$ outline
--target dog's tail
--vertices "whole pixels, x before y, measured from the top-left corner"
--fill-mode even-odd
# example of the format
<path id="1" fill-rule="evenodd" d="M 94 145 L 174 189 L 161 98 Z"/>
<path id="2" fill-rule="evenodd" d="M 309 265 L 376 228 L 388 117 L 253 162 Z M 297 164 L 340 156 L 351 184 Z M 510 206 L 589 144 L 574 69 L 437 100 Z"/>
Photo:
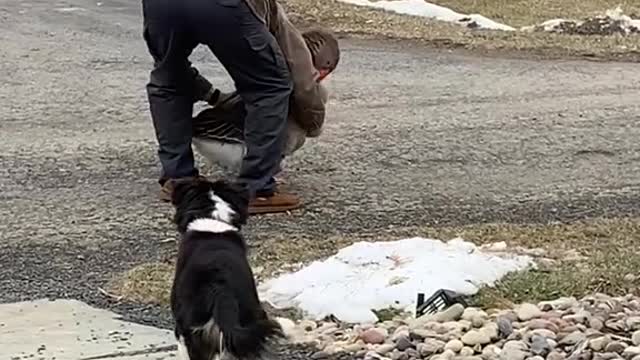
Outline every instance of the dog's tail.
<path id="1" fill-rule="evenodd" d="M 259 313 L 255 315 L 255 321 L 247 321 L 246 324 L 241 324 L 240 320 L 243 316 L 239 311 L 238 303 L 233 298 L 227 298 L 226 301 L 219 302 L 216 307 L 217 318 L 217 322 L 223 335 L 222 338 L 225 350 L 240 358 L 253 356 L 257 357 L 262 353 L 269 350 L 269 345 L 272 340 L 284 337 L 282 329 L 278 322 L 269 318 L 261 308 Z"/>

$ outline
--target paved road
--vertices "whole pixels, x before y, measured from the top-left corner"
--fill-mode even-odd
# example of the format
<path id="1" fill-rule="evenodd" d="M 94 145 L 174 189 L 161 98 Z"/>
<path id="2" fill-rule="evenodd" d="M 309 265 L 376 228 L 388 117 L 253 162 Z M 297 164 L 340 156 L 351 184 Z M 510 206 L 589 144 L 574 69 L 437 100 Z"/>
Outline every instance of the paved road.
<path id="1" fill-rule="evenodd" d="M 640 74 L 637 63 L 545 62 L 476 57 L 400 44 L 343 40 L 344 58 L 331 83 L 334 97 L 324 137 L 309 144 L 289 165 L 289 185 L 305 196 L 306 209 L 291 215 L 256 218 L 249 228 L 253 242 L 274 234 L 306 234 L 321 239 L 330 234 L 369 231 L 393 226 L 494 221 L 533 221 L 568 220 L 589 216 L 625 216 L 639 214 L 640 158 Z M 141 262 L 161 258 L 173 250 L 173 245 L 159 242 L 175 236 L 169 222 L 170 208 L 156 201 L 158 167 L 144 88 L 151 62 L 141 39 L 139 2 L 124 0 L 50 2 L 45 0 L 18 1 L 0 0 L 0 257 L 0 301 L 13 301 L 49 295 L 94 299 L 98 287 L 114 273 Z M 212 81 L 229 90 L 231 82 L 208 53 L 198 49 L 192 59 Z M 155 309 L 136 313 L 153 321 Z"/>

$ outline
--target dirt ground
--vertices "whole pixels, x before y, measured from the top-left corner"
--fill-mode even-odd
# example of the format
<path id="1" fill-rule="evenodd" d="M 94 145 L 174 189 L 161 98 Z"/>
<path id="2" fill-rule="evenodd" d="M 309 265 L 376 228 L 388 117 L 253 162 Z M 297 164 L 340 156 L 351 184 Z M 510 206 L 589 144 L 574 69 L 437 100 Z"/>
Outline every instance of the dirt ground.
<path id="1" fill-rule="evenodd" d="M 343 61 L 331 80 L 332 104 L 324 136 L 310 143 L 290 162 L 286 178 L 291 189 L 304 196 L 305 209 L 288 214 L 253 218 L 246 230 L 254 260 L 266 269 L 298 259 L 312 259 L 332 253 L 339 246 L 360 239 L 376 240 L 427 231 L 442 234 L 468 230 L 469 240 L 485 242 L 489 233 L 517 244 L 531 238 L 557 245 L 573 231 L 585 240 L 574 246 L 589 256 L 588 244 L 607 244 L 617 252 L 596 252 L 592 264 L 603 265 L 620 256 L 631 261 L 613 271 L 622 273 L 637 264 L 632 239 L 637 239 L 636 217 L 640 216 L 640 147 L 640 104 L 637 100 L 640 80 L 637 64 L 516 59 L 437 49 L 413 43 L 343 38 Z M 151 63 L 142 41 L 139 3 L 112 0 L 99 3 L 75 0 L 60 4 L 42 0 L 20 1 L 0 0 L 0 150 L 0 274 L 0 302 L 47 297 L 77 299 L 118 310 L 134 320 L 166 326 L 171 322 L 163 308 L 130 300 L 116 301 L 102 292 L 122 273 L 145 264 L 170 263 L 175 251 L 175 232 L 170 222 L 171 208 L 158 201 L 156 149 L 144 89 Z M 227 90 L 232 84 L 210 54 L 199 48 L 191 58 L 207 77 Z M 619 282 L 605 289 L 624 291 L 626 284 Z M 580 226 L 583 219 L 594 219 L 596 225 Z M 216 170 L 204 166 L 205 174 L 217 176 Z"/>

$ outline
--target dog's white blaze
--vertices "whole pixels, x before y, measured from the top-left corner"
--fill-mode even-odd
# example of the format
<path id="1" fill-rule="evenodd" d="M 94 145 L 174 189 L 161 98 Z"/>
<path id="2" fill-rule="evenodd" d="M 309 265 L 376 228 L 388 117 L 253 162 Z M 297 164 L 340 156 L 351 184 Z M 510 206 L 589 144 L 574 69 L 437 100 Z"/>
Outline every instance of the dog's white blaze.
<path id="1" fill-rule="evenodd" d="M 178 340 L 177 357 L 178 360 L 190 360 L 190 359 L 183 336 L 180 336 Z"/>
<path id="2" fill-rule="evenodd" d="M 238 232 L 237 228 L 223 221 L 215 219 L 210 219 L 204 218 L 202 219 L 197 219 L 191 222 L 187 227 L 187 231 L 196 231 L 214 233 L 222 233 L 230 231 Z"/>
<path id="3" fill-rule="evenodd" d="M 215 209 L 212 214 L 212 218 L 222 221 L 226 223 L 231 223 L 236 212 L 234 211 L 228 203 L 218 196 L 213 192 L 211 192 L 210 195 L 211 200 L 215 202 Z"/>

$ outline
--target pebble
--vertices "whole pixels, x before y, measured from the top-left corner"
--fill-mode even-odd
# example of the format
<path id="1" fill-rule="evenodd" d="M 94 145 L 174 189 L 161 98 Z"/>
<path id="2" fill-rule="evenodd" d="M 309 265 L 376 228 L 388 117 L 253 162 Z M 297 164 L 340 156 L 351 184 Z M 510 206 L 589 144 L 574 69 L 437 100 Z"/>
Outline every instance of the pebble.
<path id="1" fill-rule="evenodd" d="M 445 344 L 443 341 L 432 339 L 427 339 L 422 343 L 418 344 L 417 349 L 420 355 L 424 357 L 429 356 L 435 354 L 444 350 Z"/>
<path id="2" fill-rule="evenodd" d="M 607 336 L 603 336 L 589 340 L 589 346 L 592 350 L 596 351 L 600 351 L 604 350 L 607 345 L 611 342 L 611 338 Z"/>
<path id="3" fill-rule="evenodd" d="M 628 328 L 632 331 L 635 331 L 640 330 L 640 316 L 633 316 L 626 319 L 625 323 L 627 327 Z"/>
<path id="4" fill-rule="evenodd" d="M 557 340 L 557 335 L 553 331 L 546 329 L 536 329 L 531 331 L 531 335 L 537 335 L 545 337 L 547 339 Z"/>
<path id="5" fill-rule="evenodd" d="M 298 322 L 280 321 L 289 332 L 294 333 L 299 342 L 316 344 L 319 351 L 310 356 L 311 360 L 323 360 L 331 358 L 337 353 L 346 353 L 347 357 L 365 360 L 576 360 L 640 360 L 640 296 L 613 297 L 601 294 L 595 294 L 581 299 L 564 298 L 535 305 L 527 303 L 505 310 L 490 309 L 485 311 L 478 308 L 455 305 L 438 314 L 426 315 L 418 319 L 397 317 L 379 323 L 350 326 L 329 321 L 318 321 L 305 320 Z"/>
<path id="6" fill-rule="evenodd" d="M 548 354 L 546 360 L 565 360 L 566 358 L 566 356 L 565 355 L 561 353 L 556 351 L 552 351 L 549 355 Z"/>
<path id="7" fill-rule="evenodd" d="M 326 359 L 330 356 L 328 352 L 323 351 L 319 351 L 317 352 L 316 352 L 311 355 L 311 359 L 314 360 Z"/>
<path id="8" fill-rule="evenodd" d="M 381 345 L 376 347 L 374 350 L 375 351 L 379 354 L 381 355 L 385 355 L 395 349 L 395 345 L 393 344 L 381 344 Z"/>
<path id="9" fill-rule="evenodd" d="M 640 347 L 634 346 L 630 346 L 623 350 L 622 355 L 625 359 L 631 359 L 635 357 L 640 355 Z"/>
<path id="10" fill-rule="evenodd" d="M 603 329 L 604 327 L 604 323 L 601 319 L 597 318 L 591 318 L 589 322 L 589 327 L 592 329 L 599 331 Z"/>
<path id="11" fill-rule="evenodd" d="M 538 329 L 546 329 L 556 333 L 559 331 L 559 327 L 553 322 L 549 320 L 545 319 L 534 319 L 526 323 L 528 328 L 533 330 Z"/>
<path id="12" fill-rule="evenodd" d="M 549 354 L 552 349 L 548 342 L 546 337 L 540 335 L 534 334 L 531 338 L 530 351 L 535 355 L 545 356 Z"/>
<path id="13" fill-rule="evenodd" d="M 571 333 L 562 338 L 558 343 L 559 345 L 566 346 L 572 346 L 586 339 L 586 335 L 584 333 L 577 331 L 575 331 Z"/>
<path id="14" fill-rule="evenodd" d="M 461 340 L 464 344 L 472 346 L 478 345 L 478 344 L 482 345 L 487 344 L 491 342 L 491 338 L 489 334 L 485 332 L 478 330 L 471 330 L 462 336 Z"/>
<path id="15" fill-rule="evenodd" d="M 466 357 L 474 355 L 475 351 L 470 347 L 466 346 L 462 348 L 459 353 L 460 355 Z"/>
<path id="16" fill-rule="evenodd" d="M 536 305 L 528 303 L 523 303 L 516 309 L 516 313 L 520 321 L 525 321 L 540 317 L 542 314 L 542 312 Z"/>
<path id="17" fill-rule="evenodd" d="M 605 346 L 605 352 L 614 353 L 618 353 L 618 354 L 622 353 L 627 346 L 623 343 L 618 341 L 612 341 Z"/>
<path id="18" fill-rule="evenodd" d="M 415 346 L 413 344 L 411 341 L 408 336 L 402 336 L 400 337 L 399 337 L 395 340 L 396 348 L 401 351 L 404 351 Z"/>
<path id="19" fill-rule="evenodd" d="M 451 350 L 456 353 L 461 351 L 464 346 L 463 342 L 457 339 L 452 339 L 454 340 L 451 340 L 445 344 L 445 350 Z"/>
<path id="20" fill-rule="evenodd" d="M 504 346 L 501 351 L 499 355 L 499 359 L 504 360 L 523 360 L 529 356 L 529 354 L 527 351 L 527 346 L 524 342 L 520 341 L 508 341 Z"/>
<path id="21" fill-rule="evenodd" d="M 408 356 L 407 352 L 396 349 L 392 352 L 391 357 L 392 360 L 408 360 L 409 358 L 409 354 Z"/>
<path id="22" fill-rule="evenodd" d="M 360 337 L 365 343 L 370 344 L 383 344 L 388 336 L 388 332 L 386 329 L 377 327 L 375 328 L 371 328 L 363 332 Z"/>
<path id="23" fill-rule="evenodd" d="M 506 338 L 513 333 L 513 328 L 511 320 L 508 317 L 504 316 L 499 316 L 496 321 L 498 328 L 498 333 L 501 338 Z"/>
<path id="24" fill-rule="evenodd" d="M 434 316 L 434 320 L 438 322 L 442 322 L 455 321 L 460 319 L 464 311 L 464 307 L 462 304 L 456 303 L 445 310 L 439 313 Z"/>

